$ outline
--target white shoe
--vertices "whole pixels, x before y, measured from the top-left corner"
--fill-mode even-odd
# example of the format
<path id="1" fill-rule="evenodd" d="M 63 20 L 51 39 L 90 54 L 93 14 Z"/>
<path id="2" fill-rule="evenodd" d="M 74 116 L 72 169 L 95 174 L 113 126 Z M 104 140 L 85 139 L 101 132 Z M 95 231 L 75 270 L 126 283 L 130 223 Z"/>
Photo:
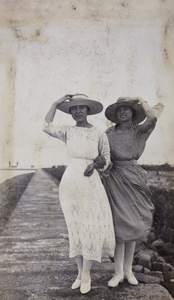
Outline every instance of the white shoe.
<path id="1" fill-rule="evenodd" d="M 138 282 L 132 271 L 130 271 L 124 274 L 125 279 L 127 279 L 128 283 L 132 285 L 138 285 Z"/>
<path id="2" fill-rule="evenodd" d="M 85 294 L 89 292 L 91 289 L 91 281 L 89 278 L 88 282 L 84 283 L 86 282 L 81 282 L 80 290 L 81 294 Z"/>
<path id="3" fill-rule="evenodd" d="M 108 286 L 111 287 L 117 287 L 119 283 L 123 282 L 124 279 L 123 274 L 115 274 L 112 279 L 108 282 Z"/>
<path id="4" fill-rule="evenodd" d="M 72 290 L 80 288 L 81 284 L 81 280 L 77 278 L 74 282 L 71 287 L 71 289 L 74 289 Z"/>

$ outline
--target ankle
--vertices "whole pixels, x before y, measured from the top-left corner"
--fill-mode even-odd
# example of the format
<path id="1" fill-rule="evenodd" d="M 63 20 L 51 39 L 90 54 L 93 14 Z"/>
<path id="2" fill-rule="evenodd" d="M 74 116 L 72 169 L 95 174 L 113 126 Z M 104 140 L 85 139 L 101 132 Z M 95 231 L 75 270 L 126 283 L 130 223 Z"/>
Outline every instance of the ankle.
<path id="1" fill-rule="evenodd" d="M 124 269 L 124 274 L 127 275 L 132 274 L 133 273 L 131 268 L 129 269 Z"/>
<path id="2" fill-rule="evenodd" d="M 117 269 L 119 268 L 115 269 L 115 274 L 113 275 L 123 275 L 124 273 L 123 269 Z"/>
<path id="3" fill-rule="evenodd" d="M 82 277 L 82 273 L 78 273 L 77 278 L 77 279 L 81 280 Z"/>
<path id="4" fill-rule="evenodd" d="M 88 273 L 83 273 L 81 277 L 81 281 L 85 283 L 86 283 L 90 280 L 91 280 L 90 274 Z"/>

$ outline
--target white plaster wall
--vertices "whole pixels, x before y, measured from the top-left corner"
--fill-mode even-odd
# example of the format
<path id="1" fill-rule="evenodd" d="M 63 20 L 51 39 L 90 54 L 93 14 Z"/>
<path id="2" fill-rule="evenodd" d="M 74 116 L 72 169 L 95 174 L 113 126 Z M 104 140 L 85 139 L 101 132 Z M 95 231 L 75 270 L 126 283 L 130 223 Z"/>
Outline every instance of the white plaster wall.
<path id="1" fill-rule="evenodd" d="M 119 97 L 123 95 L 134 96 L 141 96 L 152 105 L 161 102 L 165 105 L 165 109 L 159 120 L 157 127 L 149 139 L 146 149 L 140 161 L 142 163 L 161 164 L 167 162 L 174 164 L 173 118 L 174 72 L 174 55 L 173 51 L 174 41 L 174 2 L 169 0 L 135 1 L 104 0 L 88 1 L 53 1 L 39 0 L 21 1 L 0 1 L 0 36 L 2 42 L 0 46 L 0 64 L 1 68 L 0 81 L 1 129 L 0 133 L 1 145 L 1 157 L 0 166 L 8 166 L 9 160 L 13 163 L 19 162 L 21 167 L 35 165 L 36 167 L 67 163 L 66 151 L 63 144 L 55 139 L 48 137 L 42 130 L 43 119 L 52 102 L 65 94 L 80 92 L 85 93 L 93 99 L 101 101 L 105 108 Z M 105 129 L 109 123 L 102 113 L 89 119 L 92 123 Z M 71 117 L 59 112 L 60 122 L 72 123 Z"/>

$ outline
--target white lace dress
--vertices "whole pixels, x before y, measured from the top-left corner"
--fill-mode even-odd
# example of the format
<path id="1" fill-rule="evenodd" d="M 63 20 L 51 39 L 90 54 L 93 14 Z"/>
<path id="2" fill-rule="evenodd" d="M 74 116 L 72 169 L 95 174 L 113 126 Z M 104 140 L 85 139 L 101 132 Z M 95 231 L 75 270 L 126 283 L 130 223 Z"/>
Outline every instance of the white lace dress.
<path id="1" fill-rule="evenodd" d="M 114 256 L 115 241 L 115 237 L 111 209 L 103 186 L 98 172 L 95 169 L 92 176 L 88 177 L 84 176 L 84 172 L 87 166 L 101 153 L 107 161 L 106 168 L 110 161 L 110 153 L 108 141 L 105 133 L 102 133 L 97 127 L 86 128 L 71 126 L 56 126 L 51 123 L 44 126 L 44 132 L 65 142 L 70 159 L 70 161 L 62 178 L 59 189 L 59 197 L 61 205 L 65 218 L 68 230 L 70 249 L 69 256 L 74 257 L 81 254 L 85 259 L 90 260 L 101 261 L 102 253 L 105 252 L 110 256 Z"/>

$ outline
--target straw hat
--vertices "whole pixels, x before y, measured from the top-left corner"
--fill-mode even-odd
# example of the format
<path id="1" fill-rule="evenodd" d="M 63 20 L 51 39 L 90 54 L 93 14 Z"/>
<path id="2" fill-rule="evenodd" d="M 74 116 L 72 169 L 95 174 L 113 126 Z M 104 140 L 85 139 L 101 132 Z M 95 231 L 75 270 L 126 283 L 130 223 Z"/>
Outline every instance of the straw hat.
<path id="1" fill-rule="evenodd" d="M 94 100 L 90 100 L 87 95 L 83 94 L 73 94 L 75 95 L 70 95 L 70 99 L 67 100 L 59 105 L 58 105 L 57 109 L 58 109 L 66 113 L 70 114 L 70 108 L 74 106 L 76 106 L 83 105 L 88 107 L 89 108 L 88 115 L 91 115 L 96 114 L 102 111 L 103 109 L 103 105 L 99 102 Z"/>
<path id="2" fill-rule="evenodd" d="M 118 123 L 118 121 L 116 113 L 116 109 L 120 107 L 127 106 L 131 108 L 132 108 L 133 112 L 132 121 L 136 123 L 137 124 L 141 123 L 146 117 L 144 110 L 142 106 L 139 102 L 139 99 L 137 98 L 123 97 L 119 97 L 121 98 L 118 98 L 117 102 L 113 104 L 108 106 L 105 112 L 105 117 L 114 123 Z"/>

